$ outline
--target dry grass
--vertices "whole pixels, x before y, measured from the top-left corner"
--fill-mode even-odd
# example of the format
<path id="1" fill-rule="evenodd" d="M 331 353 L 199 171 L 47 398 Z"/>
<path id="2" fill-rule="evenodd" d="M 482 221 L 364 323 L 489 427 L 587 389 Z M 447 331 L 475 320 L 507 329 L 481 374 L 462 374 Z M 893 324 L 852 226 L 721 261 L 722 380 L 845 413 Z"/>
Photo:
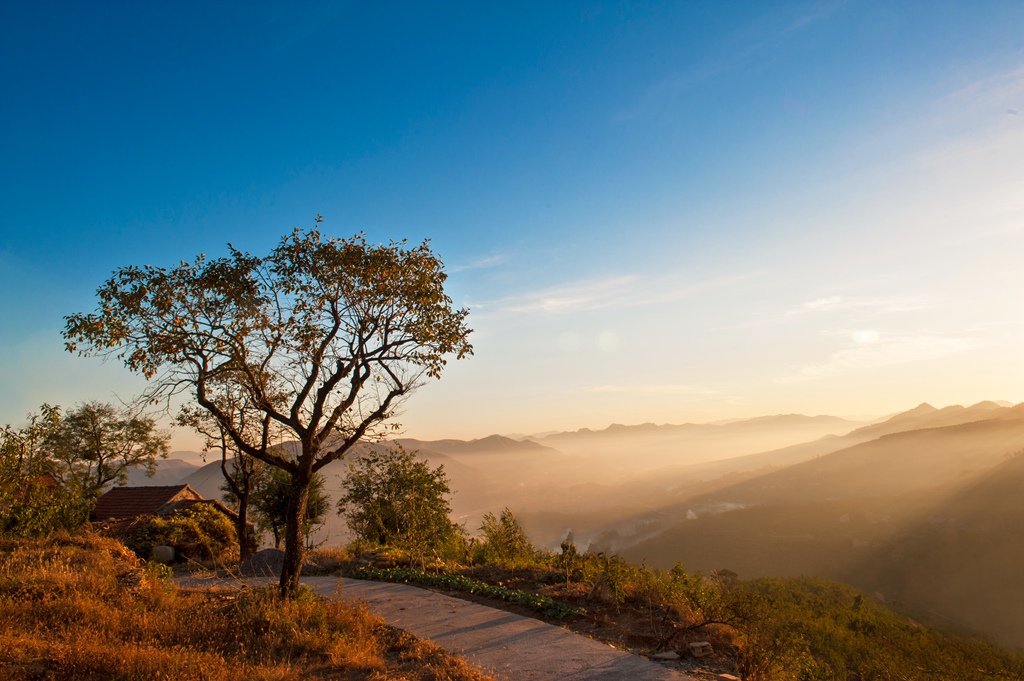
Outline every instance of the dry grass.
<path id="1" fill-rule="evenodd" d="M 232 595 L 177 592 L 115 541 L 96 537 L 72 538 L 67 536 L 43 542 L 0 542 L 0 679 L 201 679 L 205 681 L 313 679 L 464 681 L 485 679 L 481 674 L 435 647 L 389 628 L 365 611 L 308 594 L 293 601 L 281 601 L 272 590 L 255 590 Z"/>
<path id="2" fill-rule="evenodd" d="M 303 565 L 303 575 L 327 575 L 340 574 L 342 569 L 350 565 L 355 559 L 355 552 L 348 547 L 321 547 L 306 553 Z"/>

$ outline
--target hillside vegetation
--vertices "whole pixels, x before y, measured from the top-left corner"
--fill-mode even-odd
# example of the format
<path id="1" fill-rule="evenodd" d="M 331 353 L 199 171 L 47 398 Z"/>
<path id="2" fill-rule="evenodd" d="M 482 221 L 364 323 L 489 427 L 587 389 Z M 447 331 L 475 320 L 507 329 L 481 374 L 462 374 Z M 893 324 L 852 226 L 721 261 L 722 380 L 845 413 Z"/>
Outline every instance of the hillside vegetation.
<path id="1" fill-rule="evenodd" d="M 675 664 L 702 677 L 722 673 L 740 674 L 746 681 L 876 680 L 880 681 L 1024 679 L 1024 657 L 973 637 L 940 632 L 921 625 L 853 587 L 823 578 L 762 578 L 743 580 L 727 570 L 705 574 L 688 571 L 678 564 L 669 570 L 653 570 L 599 553 L 579 554 L 568 541 L 559 552 L 536 551 L 519 532 L 513 516 L 503 513 L 502 522 L 510 532 L 492 533 L 481 541 L 484 548 L 459 561 L 435 564 L 428 571 L 408 566 L 411 556 L 388 546 L 363 554 L 364 560 L 383 561 L 392 567 L 371 567 L 354 560 L 344 568 L 351 576 L 406 582 L 446 591 L 462 591 L 491 605 L 550 619 L 578 632 L 648 656 L 667 650 L 680 651 L 683 659 Z M 709 658 L 689 659 L 688 642 L 711 641 L 714 652 Z"/>
<path id="2" fill-rule="evenodd" d="M 705 570 L 727 567 L 746 577 L 818 575 L 840 580 L 901 604 L 916 616 L 937 625 L 970 628 L 1015 648 L 1024 648 L 1024 583 L 1017 567 L 1024 563 L 1024 493 L 1024 419 L 1000 418 L 890 434 L 807 461 L 762 474 L 693 498 L 665 511 L 676 523 L 622 550 L 631 559 L 667 568 L 678 559 Z"/>

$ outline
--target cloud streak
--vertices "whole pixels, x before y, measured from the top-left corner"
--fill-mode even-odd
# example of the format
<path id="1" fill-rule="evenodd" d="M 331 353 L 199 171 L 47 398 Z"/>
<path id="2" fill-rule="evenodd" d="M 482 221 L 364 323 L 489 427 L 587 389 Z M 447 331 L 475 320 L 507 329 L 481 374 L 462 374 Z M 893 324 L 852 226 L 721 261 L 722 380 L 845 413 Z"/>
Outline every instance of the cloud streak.
<path id="1" fill-rule="evenodd" d="M 448 268 L 448 271 L 454 273 L 468 270 L 492 268 L 504 263 L 508 259 L 503 255 L 492 256 L 481 258 L 467 264 L 453 266 Z"/>
<path id="2" fill-rule="evenodd" d="M 835 352 L 824 362 L 806 365 L 792 372 L 784 374 L 775 380 L 779 383 L 794 383 L 831 377 L 876 367 L 896 365 L 935 359 L 972 350 L 978 347 L 978 340 L 970 338 L 947 338 L 928 335 L 881 338 L 870 343 L 860 343 L 856 346 L 844 348 Z"/>
<path id="3" fill-rule="evenodd" d="M 565 315 L 602 309 L 617 308 L 635 308 L 672 303 L 707 291 L 726 287 L 759 276 L 759 272 L 725 276 L 694 282 L 681 282 L 678 277 L 642 277 L 635 275 L 624 275 L 578 281 L 536 291 L 531 291 L 489 302 L 480 303 L 476 307 L 490 309 L 502 314 L 526 314 Z"/>
<path id="4" fill-rule="evenodd" d="M 764 58 L 766 52 L 778 49 L 800 32 L 829 17 L 845 4 L 845 0 L 838 0 L 821 6 L 796 18 L 783 26 L 761 31 L 745 44 L 736 48 L 730 53 L 710 57 L 688 70 L 656 82 L 648 88 L 636 104 L 614 116 L 616 121 L 628 121 L 649 117 L 663 111 L 675 100 L 691 90 L 706 82 L 730 73 L 738 71 Z"/>
<path id="5" fill-rule="evenodd" d="M 921 299 L 909 298 L 883 298 L 855 297 L 849 298 L 839 295 L 818 298 L 805 302 L 798 307 L 789 310 L 786 314 L 792 316 L 853 310 L 867 312 L 873 314 L 891 314 L 933 308 L 937 306 Z"/>

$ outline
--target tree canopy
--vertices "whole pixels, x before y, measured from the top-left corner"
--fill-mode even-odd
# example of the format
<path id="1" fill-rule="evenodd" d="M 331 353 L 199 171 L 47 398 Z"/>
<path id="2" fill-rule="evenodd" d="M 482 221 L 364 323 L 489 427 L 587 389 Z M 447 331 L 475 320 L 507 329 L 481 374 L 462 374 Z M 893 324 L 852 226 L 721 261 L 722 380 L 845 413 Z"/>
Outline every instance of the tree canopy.
<path id="1" fill-rule="evenodd" d="M 87 497 L 96 498 L 111 484 L 126 484 L 129 470 L 133 468 L 144 469 L 149 476 L 153 475 L 158 458 L 167 458 L 169 434 L 158 429 L 154 419 L 136 414 L 127 408 L 119 408 L 109 404 L 93 401 L 84 403 L 69 411 L 62 417 L 58 426 L 47 438 L 44 445 L 60 476 L 66 484 L 73 479 L 82 487 Z"/>
<path id="2" fill-rule="evenodd" d="M 450 355 L 460 359 L 472 354 L 465 309 L 454 309 L 444 290 L 445 275 L 442 262 L 425 243 L 411 248 L 404 242 L 370 246 L 361 235 L 346 239 L 326 238 L 317 230 L 294 230 L 263 258 L 230 247 L 226 257 L 209 259 L 202 255 L 171 268 L 150 265 L 121 267 L 97 291 L 99 306 L 93 313 L 68 315 L 64 332 L 68 351 L 115 358 L 152 381 L 147 397 L 155 401 L 188 390 L 198 406 L 210 413 L 240 452 L 288 472 L 292 479 L 281 586 L 284 594 L 296 591 L 303 552 L 302 524 L 311 476 L 361 440 L 381 437 L 400 403 L 428 378 L 439 377 Z M 230 399 L 243 395 L 250 416 L 242 425 Z M 294 457 L 275 445 L 287 439 L 299 443 Z"/>
<path id="3" fill-rule="evenodd" d="M 438 549 L 461 535 L 463 529 L 449 519 L 451 509 L 447 497 L 451 492 L 443 466 L 432 469 L 426 461 L 419 459 L 399 446 L 383 451 L 368 451 L 351 464 L 349 473 L 343 482 L 343 494 L 337 503 L 338 512 L 346 518 L 349 528 L 360 538 L 379 545 L 393 545 L 404 548 L 420 559 L 429 551 Z"/>

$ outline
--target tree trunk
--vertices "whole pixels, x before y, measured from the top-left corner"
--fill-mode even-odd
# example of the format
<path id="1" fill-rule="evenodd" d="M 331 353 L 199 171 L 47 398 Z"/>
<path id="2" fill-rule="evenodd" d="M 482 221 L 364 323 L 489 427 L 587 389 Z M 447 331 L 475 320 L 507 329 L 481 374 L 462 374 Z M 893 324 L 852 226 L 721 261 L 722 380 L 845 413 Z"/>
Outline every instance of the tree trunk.
<path id="1" fill-rule="evenodd" d="M 302 563 L 304 558 L 305 544 L 302 528 L 304 523 L 309 489 L 312 477 L 311 465 L 299 468 L 292 476 L 291 493 L 289 497 L 285 527 L 285 552 L 280 583 L 281 596 L 292 597 L 298 592 Z"/>
<path id="2" fill-rule="evenodd" d="M 255 543 L 254 538 L 248 528 L 247 514 L 248 510 L 248 501 L 249 493 L 243 495 L 238 497 L 238 508 L 236 524 L 236 534 L 239 542 L 240 556 L 240 563 L 249 559 L 255 551 Z"/>

